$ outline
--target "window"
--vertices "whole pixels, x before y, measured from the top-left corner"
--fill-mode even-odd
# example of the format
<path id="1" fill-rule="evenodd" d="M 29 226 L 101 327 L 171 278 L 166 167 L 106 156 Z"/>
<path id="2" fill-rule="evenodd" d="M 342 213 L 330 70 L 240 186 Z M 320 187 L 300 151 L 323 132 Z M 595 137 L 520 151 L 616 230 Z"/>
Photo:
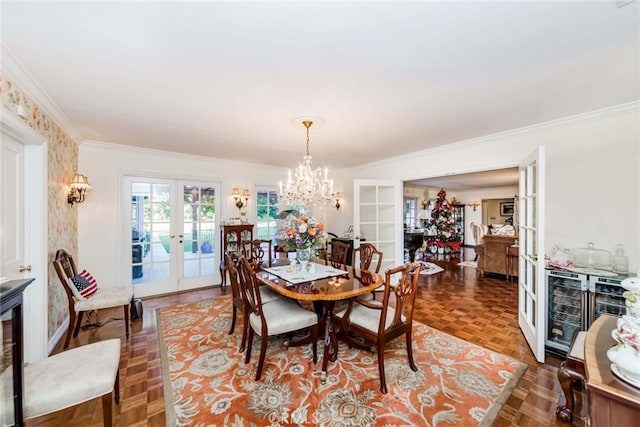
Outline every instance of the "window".
<path id="1" fill-rule="evenodd" d="M 262 239 L 271 240 L 275 242 L 275 238 L 278 226 L 277 219 L 279 211 L 278 204 L 278 192 L 276 187 L 261 187 L 256 189 L 256 211 L 255 238 Z"/>
<path id="2" fill-rule="evenodd" d="M 404 198 L 404 226 L 406 229 L 410 229 L 416 226 L 417 201 L 416 198 Z"/>

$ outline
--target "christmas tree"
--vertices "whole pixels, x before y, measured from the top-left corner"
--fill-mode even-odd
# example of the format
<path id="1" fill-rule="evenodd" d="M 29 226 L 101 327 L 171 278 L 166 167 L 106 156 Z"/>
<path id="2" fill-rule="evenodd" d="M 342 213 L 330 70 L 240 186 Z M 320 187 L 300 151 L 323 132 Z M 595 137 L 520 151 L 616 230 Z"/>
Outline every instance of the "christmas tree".
<path id="1" fill-rule="evenodd" d="M 442 189 L 438 192 L 434 207 L 431 212 L 431 217 L 430 224 L 436 229 L 436 242 L 457 242 L 461 239 L 456 230 L 453 216 L 454 208 L 446 198 L 446 193 L 444 189 Z"/>

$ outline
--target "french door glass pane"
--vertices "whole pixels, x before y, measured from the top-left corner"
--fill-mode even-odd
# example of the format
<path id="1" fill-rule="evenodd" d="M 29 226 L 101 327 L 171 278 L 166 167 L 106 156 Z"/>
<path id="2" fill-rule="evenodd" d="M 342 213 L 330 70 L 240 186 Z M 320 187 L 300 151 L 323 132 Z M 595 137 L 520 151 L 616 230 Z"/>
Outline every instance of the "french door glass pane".
<path id="1" fill-rule="evenodd" d="M 183 207 L 183 231 L 182 235 L 184 259 L 183 264 L 183 276 L 187 278 L 213 274 L 215 269 L 214 250 L 216 240 L 215 227 L 216 222 L 215 207 L 215 189 L 211 187 L 204 187 L 196 185 L 184 185 L 182 189 Z"/>
<path id="2" fill-rule="evenodd" d="M 276 189 L 260 189 L 256 191 L 256 223 L 255 234 L 257 239 L 274 240 L 276 235 L 278 226 L 277 224 L 278 220 L 277 218 L 279 212 L 278 203 L 278 193 Z"/>
<path id="3" fill-rule="evenodd" d="M 170 185 L 161 183 L 143 183 L 133 182 L 131 186 L 132 264 L 132 278 L 134 284 L 147 283 L 155 281 L 169 280 L 170 266 L 169 262 L 170 242 L 169 232 L 170 226 L 170 204 L 171 200 Z"/>

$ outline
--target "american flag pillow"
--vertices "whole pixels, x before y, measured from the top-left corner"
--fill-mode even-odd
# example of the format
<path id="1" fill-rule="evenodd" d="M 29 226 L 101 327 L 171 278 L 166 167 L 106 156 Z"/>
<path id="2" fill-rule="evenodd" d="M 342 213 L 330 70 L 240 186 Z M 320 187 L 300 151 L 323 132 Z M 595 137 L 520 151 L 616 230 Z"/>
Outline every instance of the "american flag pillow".
<path id="1" fill-rule="evenodd" d="M 97 292 L 98 288 L 97 283 L 93 276 L 87 271 L 83 270 L 82 272 L 75 276 L 71 278 L 71 280 L 79 293 L 81 298 L 88 298 Z"/>

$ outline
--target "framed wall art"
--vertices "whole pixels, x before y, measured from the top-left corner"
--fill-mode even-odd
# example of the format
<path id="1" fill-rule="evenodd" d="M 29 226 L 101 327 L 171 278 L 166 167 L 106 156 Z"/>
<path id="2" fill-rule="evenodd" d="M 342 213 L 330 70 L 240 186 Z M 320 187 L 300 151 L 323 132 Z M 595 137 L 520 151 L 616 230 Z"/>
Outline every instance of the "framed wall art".
<path id="1" fill-rule="evenodd" d="M 501 216 L 512 216 L 514 213 L 514 203 L 512 202 L 501 202 L 500 205 L 500 212 Z"/>

